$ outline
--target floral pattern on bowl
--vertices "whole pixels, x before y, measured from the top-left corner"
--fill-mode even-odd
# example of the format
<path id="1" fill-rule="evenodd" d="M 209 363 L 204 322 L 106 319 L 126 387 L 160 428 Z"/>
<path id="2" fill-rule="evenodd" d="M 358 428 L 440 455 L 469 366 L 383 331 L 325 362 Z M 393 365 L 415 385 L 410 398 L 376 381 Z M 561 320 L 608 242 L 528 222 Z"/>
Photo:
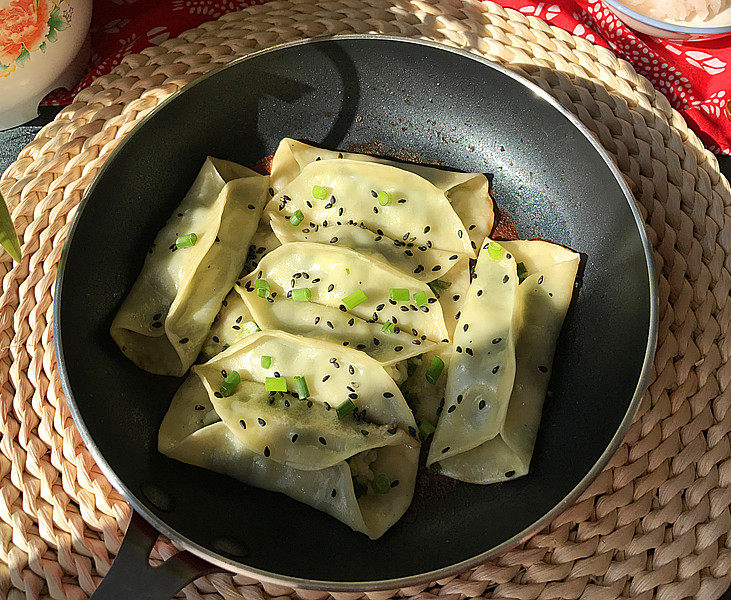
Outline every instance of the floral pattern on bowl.
<path id="1" fill-rule="evenodd" d="M 48 44 L 57 41 L 58 33 L 69 25 L 74 10 L 67 1 L 67 7 L 61 12 L 61 0 L 11 0 L 8 7 L 0 7 L 0 77 L 7 76 L 17 67 L 21 67 L 31 58 L 31 52 L 38 50 L 45 52 Z"/>

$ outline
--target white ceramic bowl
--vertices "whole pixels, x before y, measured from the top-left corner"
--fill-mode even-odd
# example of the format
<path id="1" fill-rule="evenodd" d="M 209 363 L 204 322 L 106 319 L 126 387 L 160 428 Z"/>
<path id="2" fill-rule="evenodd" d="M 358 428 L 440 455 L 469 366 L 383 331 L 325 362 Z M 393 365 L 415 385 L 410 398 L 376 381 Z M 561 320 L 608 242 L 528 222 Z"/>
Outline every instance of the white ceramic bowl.
<path id="1" fill-rule="evenodd" d="M 628 7 L 617 0 L 603 0 L 606 6 L 625 24 L 636 31 L 657 37 L 674 40 L 704 40 L 716 38 L 731 34 L 731 8 L 728 8 L 706 25 L 697 23 L 687 24 L 659 20 L 648 16 Z"/>
<path id="2" fill-rule="evenodd" d="M 92 0 L 0 0 L 0 130 L 19 125 L 36 117 L 38 104 L 48 92 L 59 87 L 71 88 L 77 82 L 88 58 L 88 45 L 84 53 L 84 45 L 90 25 Z"/>

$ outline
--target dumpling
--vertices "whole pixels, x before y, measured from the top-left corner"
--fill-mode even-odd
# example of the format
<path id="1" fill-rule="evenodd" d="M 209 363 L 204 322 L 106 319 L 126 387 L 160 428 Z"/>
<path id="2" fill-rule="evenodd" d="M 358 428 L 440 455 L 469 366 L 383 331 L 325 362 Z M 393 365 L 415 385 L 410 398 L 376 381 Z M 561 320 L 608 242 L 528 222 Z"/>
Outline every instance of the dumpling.
<path id="1" fill-rule="evenodd" d="M 296 242 L 283 245 L 264 257 L 258 269 L 242 280 L 239 291 L 256 323 L 264 330 L 283 330 L 317 339 L 325 339 L 365 352 L 383 364 L 390 364 L 427 351 L 449 339 L 439 303 L 427 285 L 400 272 L 377 260 L 340 246 Z M 403 290 L 409 300 L 394 300 L 390 298 L 390 289 Z M 257 281 L 266 286 L 267 293 L 259 293 Z"/>
<path id="2" fill-rule="evenodd" d="M 271 187 L 277 192 L 296 178 L 304 167 L 313 162 L 338 158 L 391 165 L 416 174 L 425 179 L 444 192 L 451 205 L 467 229 L 472 248 L 476 250 L 484 238 L 489 235 L 494 225 L 494 211 L 487 177 L 481 173 L 463 173 L 412 163 L 380 158 L 364 154 L 333 151 L 318 148 L 290 138 L 284 138 L 280 143 L 273 158 L 271 173 Z"/>
<path id="3" fill-rule="evenodd" d="M 111 335 L 124 354 L 142 369 L 157 374 L 179 376 L 184 374 L 197 357 L 224 297 L 229 291 L 243 266 L 251 238 L 258 225 L 263 208 L 268 198 L 268 178 L 234 163 L 208 157 L 186 196 L 155 239 L 139 276 L 111 324 Z M 175 240 L 186 235 L 188 247 L 178 247 Z"/>
<path id="4" fill-rule="evenodd" d="M 442 474 L 473 483 L 492 483 L 527 474 L 538 429 L 556 343 L 572 297 L 579 260 L 578 253 L 548 242 L 529 241 L 494 242 L 487 239 L 481 250 L 472 282 L 455 331 L 452 357 L 446 385 L 445 401 L 427 459 L 429 465 L 439 463 Z"/>
<path id="5" fill-rule="evenodd" d="M 229 475 L 249 484 L 283 493 L 323 511 L 374 539 L 380 536 L 400 518 L 412 500 L 419 450 L 414 419 L 396 384 L 379 364 L 360 352 L 280 332 L 260 332 L 245 338 L 206 364 L 196 366 L 174 398 L 159 432 L 159 451 L 173 458 Z M 219 392 L 221 381 L 235 370 L 242 379 L 229 396 Z M 286 382 L 287 392 L 267 392 L 265 382 L 277 372 Z M 294 377 L 303 377 L 308 393 L 299 392 Z M 349 412 L 342 410 L 341 403 L 353 403 Z M 262 366 L 261 356 L 269 357 L 268 367 Z"/>
<path id="6" fill-rule="evenodd" d="M 462 257 L 475 257 L 465 226 L 448 201 L 443 191 L 416 174 L 385 164 L 343 159 L 333 159 L 313 162 L 304 167 L 298 176 L 281 190 L 268 204 L 265 211 L 270 217 L 273 231 L 282 242 L 301 241 L 321 242 L 353 247 L 358 250 L 380 255 L 397 268 L 417 278 L 430 282 L 445 273 Z M 357 229 L 367 230 L 367 235 Z"/>
<path id="7" fill-rule="evenodd" d="M 206 361 L 245 337 L 261 329 L 255 321 L 248 308 L 241 294 L 241 288 L 236 284 L 223 301 L 221 308 L 210 329 L 200 355 L 201 361 Z"/>

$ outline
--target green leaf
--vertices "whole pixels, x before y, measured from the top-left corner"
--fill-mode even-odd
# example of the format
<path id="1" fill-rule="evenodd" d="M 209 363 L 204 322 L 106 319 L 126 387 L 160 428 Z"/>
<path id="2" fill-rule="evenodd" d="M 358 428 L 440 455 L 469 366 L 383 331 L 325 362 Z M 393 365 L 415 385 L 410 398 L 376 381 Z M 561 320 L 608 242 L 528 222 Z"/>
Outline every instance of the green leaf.
<path id="1" fill-rule="evenodd" d="M 20 66 L 22 66 L 26 61 L 30 59 L 30 54 L 25 45 L 22 45 L 22 49 L 20 55 L 16 58 L 15 62 Z"/>
<path id="2" fill-rule="evenodd" d="M 57 34 L 56 32 L 64 29 L 66 24 L 64 18 L 59 15 L 59 7 L 55 7 L 51 13 L 47 22 L 49 28 L 49 32 L 46 37 L 51 42 L 55 41 Z"/>
<path id="3" fill-rule="evenodd" d="M 14 226 L 7 207 L 1 194 L 0 196 L 0 243 L 18 263 L 21 259 L 21 250 L 19 241 L 15 232 Z"/>
<path id="4" fill-rule="evenodd" d="M 39 46 L 39 50 L 43 53 L 45 53 L 46 49 L 46 43 L 45 41 Z"/>

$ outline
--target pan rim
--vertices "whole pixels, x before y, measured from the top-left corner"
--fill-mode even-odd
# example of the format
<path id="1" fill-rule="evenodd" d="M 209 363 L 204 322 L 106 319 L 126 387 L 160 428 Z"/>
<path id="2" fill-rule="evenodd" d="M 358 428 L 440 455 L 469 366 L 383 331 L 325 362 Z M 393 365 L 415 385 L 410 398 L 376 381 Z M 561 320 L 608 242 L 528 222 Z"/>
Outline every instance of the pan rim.
<path id="1" fill-rule="evenodd" d="M 111 152 L 85 191 L 67 235 L 59 262 L 54 294 L 53 326 L 54 330 L 54 347 L 63 390 L 72 416 L 81 436 L 103 474 L 134 510 L 159 532 L 202 559 L 223 570 L 248 576 L 264 582 L 304 589 L 344 592 L 374 591 L 407 587 L 441 579 L 472 568 L 530 538 L 573 503 L 599 474 L 619 447 L 632 422 L 648 384 L 656 348 L 658 329 L 658 304 L 657 281 L 651 246 L 633 196 L 620 171 L 592 133 L 581 121 L 538 85 L 501 65 L 470 52 L 429 40 L 377 34 L 341 34 L 287 42 L 247 54 L 209 72 L 171 94 L 141 119 Z M 152 512 L 121 480 L 106 460 L 93 439 L 78 408 L 68 378 L 63 349 L 63 336 L 60 324 L 60 302 L 67 259 L 79 219 L 99 180 L 117 155 L 139 128 L 182 93 L 224 70 L 256 57 L 281 50 L 305 45 L 350 41 L 381 41 L 414 44 L 452 53 L 481 64 L 511 78 L 561 113 L 590 143 L 609 169 L 623 193 L 633 215 L 643 248 L 649 284 L 649 319 L 647 343 L 638 381 L 624 417 L 604 451 L 580 482 L 548 512 L 520 532 L 504 542 L 468 559 L 432 571 L 383 580 L 359 581 L 336 581 L 305 579 L 259 569 L 226 557 L 185 537 Z"/>

